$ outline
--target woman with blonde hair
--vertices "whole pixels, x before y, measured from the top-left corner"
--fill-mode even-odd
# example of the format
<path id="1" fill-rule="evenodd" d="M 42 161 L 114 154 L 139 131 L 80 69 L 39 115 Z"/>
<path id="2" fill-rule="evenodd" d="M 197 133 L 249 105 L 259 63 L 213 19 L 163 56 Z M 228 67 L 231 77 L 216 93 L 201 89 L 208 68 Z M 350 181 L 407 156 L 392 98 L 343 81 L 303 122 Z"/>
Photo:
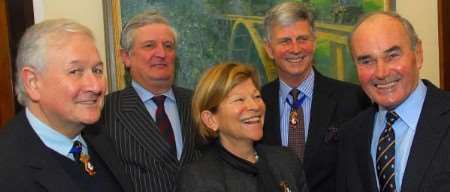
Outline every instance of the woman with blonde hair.
<path id="1" fill-rule="evenodd" d="M 202 137 L 213 141 L 201 159 L 190 164 L 182 170 L 176 191 L 230 191 L 234 192 L 241 191 L 251 192 L 256 191 L 293 191 L 307 191 L 306 183 L 300 160 L 286 148 L 255 143 L 262 138 L 265 109 L 265 105 L 261 97 L 259 89 L 260 85 L 259 78 L 255 69 L 247 65 L 236 63 L 222 63 L 214 66 L 205 72 L 199 81 L 194 93 L 192 105 L 192 114 L 199 129 L 199 133 Z"/>

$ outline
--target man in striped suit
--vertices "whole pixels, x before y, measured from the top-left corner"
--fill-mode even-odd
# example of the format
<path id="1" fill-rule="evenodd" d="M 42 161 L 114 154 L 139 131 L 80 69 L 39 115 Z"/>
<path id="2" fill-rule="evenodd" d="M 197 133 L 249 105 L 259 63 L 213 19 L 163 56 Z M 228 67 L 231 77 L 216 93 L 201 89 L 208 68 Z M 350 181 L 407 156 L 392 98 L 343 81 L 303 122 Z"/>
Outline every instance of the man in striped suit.
<path id="1" fill-rule="evenodd" d="M 197 158 L 200 154 L 196 149 L 196 136 L 190 115 L 190 105 L 193 91 L 173 86 L 175 67 L 177 33 L 170 25 L 166 19 L 157 13 L 151 12 L 144 12 L 130 19 L 123 29 L 121 36 L 121 55 L 124 63 L 132 78 L 132 83 L 130 87 L 107 95 L 102 121 L 105 128 L 105 132 L 112 140 L 125 168 L 124 172 L 132 179 L 135 191 L 153 191 L 157 192 L 172 191 L 178 172 L 183 165 Z"/>

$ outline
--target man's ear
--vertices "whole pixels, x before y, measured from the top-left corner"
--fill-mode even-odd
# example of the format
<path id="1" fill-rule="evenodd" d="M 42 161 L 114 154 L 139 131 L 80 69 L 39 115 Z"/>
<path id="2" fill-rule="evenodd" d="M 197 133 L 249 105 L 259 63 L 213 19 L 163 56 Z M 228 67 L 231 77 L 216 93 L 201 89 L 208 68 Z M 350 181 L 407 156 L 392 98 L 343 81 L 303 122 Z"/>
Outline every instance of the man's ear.
<path id="1" fill-rule="evenodd" d="M 30 67 L 25 67 L 21 70 L 20 77 L 23 83 L 23 85 L 28 96 L 31 101 L 38 101 L 40 98 L 40 90 L 39 92 L 40 84 L 40 78 L 37 71 L 34 69 Z"/>
<path id="2" fill-rule="evenodd" d="M 200 113 L 201 120 L 205 125 L 208 128 L 215 132 L 218 131 L 219 127 L 219 124 L 216 118 L 216 115 L 212 113 L 212 112 L 208 110 L 205 110 Z"/>
<path id="3" fill-rule="evenodd" d="M 267 41 L 265 41 L 264 46 L 266 52 L 268 56 L 272 59 L 274 59 L 273 53 L 270 43 Z"/>
<path id="4" fill-rule="evenodd" d="M 130 52 L 125 50 L 126 49 L 121 49 L 120 52 L 121 57 L 123 62 L 125 66 L 125 68 L 129 68 L 130 66 Z"/>

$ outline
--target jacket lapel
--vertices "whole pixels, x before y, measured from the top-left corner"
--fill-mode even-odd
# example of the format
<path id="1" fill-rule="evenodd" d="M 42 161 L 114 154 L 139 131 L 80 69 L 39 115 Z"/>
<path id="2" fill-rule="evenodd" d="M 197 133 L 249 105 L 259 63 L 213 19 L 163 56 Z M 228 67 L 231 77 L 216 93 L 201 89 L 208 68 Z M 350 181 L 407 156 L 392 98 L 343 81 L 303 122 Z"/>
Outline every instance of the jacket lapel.
<path id="1" fill-rule="evenodd" d="M 403 179 L 402 187 L 402 191 L 415 191 L 419 189 L 424 179 L 427 169 L 430 165 L 432 158 L 437 151 L 442 140 L 447 134 L 448 129 L 447 125 L 450 125 L 450 114 L 448 113 L 450 104 L 447 98 L 441 97 L 442 95 L 438 89 L 429 83 L 426 83 L 427 87 L 427 93 L 417 127 L 413 142 L 411 147 L 407 165 Z"/>
<path id="2" fill-rule="evenodd" d="M 83 133 L 83 137 L 89 145 L 91 149 L 95 151 L 105 163 L 116 179 L 120 184 L 125 191 L 132 191 L 133 189 L 131 182 L 128 177 L 124 175 L 124 173 L 120 170 L 123 170 L 122 166 L 119 161 L 118 157 L 114 156 L 116 152 L 111 148 L 112 144 L 109 140 L 97 131 L 102 127 L 96 126 L 89 126 L 84 129 Z"/>
<path id="3" fill-rule="evenodd" d="M 177 87 L 173 87 L 173 89 L 179 114 L 180 120 L 181 129 L 183 141 L 183 149 L 182 154 L 180 159 L 180 163 L 183 164 L 186 162 L 190 161 L 195 158 L 195 151 L 197 142 L 196 141 L 196 131 L 190 115 L 191 113 L 191 106 L 192 92 Z"/>
<path id="4" fill-rule="evenodd" d="M 133 87 L 129 87 L 120 93 L 119 104 L 119 111 L 117 115 L 121 122 L 127 122 L 123 124 L 125 129 L 129 132 L 131 137 L 134 137 L 137 142 L 141 144 L 148 154 L 149 154 L 154 158 L 164 163 L 163 164 L 174 170 L 176 170 L 178 166 L 178 161 L 176 157 L 170 152 L 170 147 L 166 141 L 161 137 L 158 129 L 155 122 L 150 115 L 147 110 L 144 104 L 140 99 Z"/>
<path id="5" fill-rule="evenodd" d="M 80 189 L 64 171 L 59 162 L 52 157 L 50 153 L 48 148 L 44 145 L 36 134 L 32 129 L 27 120 L 25 114 L 25 112 L 21 112 L 20 116 L 25 125 L 16 127 L 17 135 L 23 135 L 23 138 L 28 138 L 19 141 L 18 148 L 22 151 L 27 152 L 23 158 L 27 160 L 25 160 L 25 166 L 29 168 L 31 174 L 37 183 L 41 185 L 48 191 L 59 191 L 80 192 Z"/>
<path id="6" fill-rule="evenodd" d="M 374 105 L 368 109 L 363 116 L 366 117 L 358 122 L 357 129 L 357 133 L 353 134 L 354 138 L 351 138 L 356 140 L 355 150 L 355 154 L 357 161 L 358 173 L 362 180 L 363 185 L 366 190 L 375 192 L 378 191 L 377 182 L 375 178 L 376 174 L 374 169 L 373 160 L 370 152 L 372 139 L 374 122 L 375 118 L 375 114 L 377 111 L 377 107 L 378 106 Z"/>
<path id="7" fill-rule="evenodd" d="M 31 170 L 31 172 L 37 183 L 41 185 L 48 191 L 59 191 L 78 192 L 82 192 L 79 188 L 63 170 L 63 168 L 54 159 L 48 158 L 45 161 L 44 158 L 37 161 L 35 160 L 30 160 L 27 165 Z"/>
<path id="8" fill-rule="evenodd" d="M 305 148 L 305 158 L 304 156 L 305 167 L 310 167 L 309 164 L 312 163 L 315 155 L 321 151 L 318 149 L 323 142 L 324 138 L 328 131 L 329 127 L 332 120 L 336 105 L 335 101 L 329 98 L 332 91 L 332 88 L 328 86 L 323 77 L 315 70 L 315 79 L 313 91 L 313 96 L 310 115 L 311 119 L 308 130 L 307 142 Z"/>
<path id="9" fill-rule="evenodd" d="M 269 83 L 267 87 L 263 87 L 262 96 L 266 105 L 266 109 L 265 120 L 263 129 L 264 129 L 263 141 L 268 144 L 275 145 L 281 145 L 280 121 L 279 102 L 279 81 L 278 79 Z"/>

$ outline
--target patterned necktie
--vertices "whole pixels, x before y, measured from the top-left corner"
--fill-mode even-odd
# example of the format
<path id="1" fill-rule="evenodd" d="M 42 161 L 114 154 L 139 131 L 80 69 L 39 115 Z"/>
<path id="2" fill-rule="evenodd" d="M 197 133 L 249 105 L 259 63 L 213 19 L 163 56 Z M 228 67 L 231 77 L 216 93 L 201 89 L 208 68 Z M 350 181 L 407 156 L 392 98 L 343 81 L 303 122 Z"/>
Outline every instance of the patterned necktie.
<path id="1" fill-rule="evenodd" d="M 81 163 L 80 158 L 82 150 L 82 146 L 81 142 L 77 141 L 75 141 L 69 153 L 71 153 L 72 154 L 74 158 L 77 163 Z"/>
<path id="2" fill-rule="evenodd" d="M 300 91 L 296 89 L 291 89 L 290 94 L 293 98 L 289 117 L 288 146 L 300 159 L 303 159 L 304 153 L 305 143 L 304 120 L 304 116 L 301 104 L 302 98 L 299 102 L 298 98 Z"/>
<path id="3" fill-rule="evenodd" d="M 82 146 L 81 142 L 77 140 L 78 141 L 75 141 L 69 153 L 71 153 L 77 163 L 83 163 L 83 167 L 86 172 L 89 176 L 92 176 L 96 174 L 93 164 L 90 161 L 90 159 L 89 155 L 85 154 L 82 154 Z"/>
<path id="4" fill-rule="evenodd" d="M 172 153 L 176 155 L 176 148 L 174 135 L 170 121 L 165 111 L 164 102 L 166 98 L 164 95 L 159 95 L 161 96 L 156 96 L 152 98 L 154 102 L 155 102 L 157 106 L 156 115 L 156 123 L 159 129 L 161 135 L 167 142 L 170 146 L 170 149 Z"/>
<path id="5" fill-rule="evenodd" d="M 399 117 L 395 112 L 389 111 L 386 115 L 386 126 L 381 135 L 378 143 L 376 155 L 377 156 L 376 163 L 380 192 L 396 192 L 395 179 L 395 134 L 392 126 Z"/>

